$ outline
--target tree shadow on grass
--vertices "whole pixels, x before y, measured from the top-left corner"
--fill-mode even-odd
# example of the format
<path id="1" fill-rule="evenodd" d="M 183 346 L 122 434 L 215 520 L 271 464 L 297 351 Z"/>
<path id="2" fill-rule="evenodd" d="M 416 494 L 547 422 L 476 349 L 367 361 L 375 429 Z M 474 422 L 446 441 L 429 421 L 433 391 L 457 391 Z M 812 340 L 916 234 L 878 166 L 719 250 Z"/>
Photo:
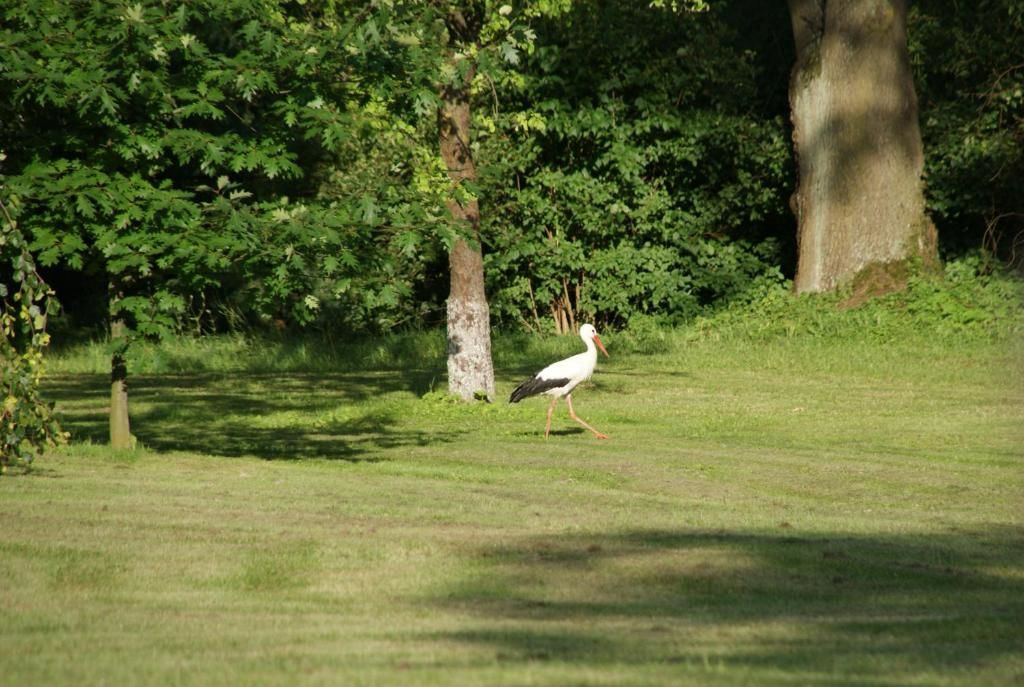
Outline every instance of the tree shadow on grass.
<path id="1" fill-rule="evenodd" d="M 516 431 L 511 433 L 512 436 L 521 437 L 530 437 L 544 440 L 543 418 L 538 424 L 536 429 L 527 429 Z M 569 427 L 571 428 L 553 429 L 550 432 L 550 437 L 563 437 L 581 435 L 588 433 L 581 427 Z"/>
<path id="2" fill-rule="evenodd" d="M 427 373 L 403 371 L 356 374 L 221 374 L 134 376 L 130 381 L 131 430 L 147 448 L 158 451 L 184 451 L 231 457 L 252 456 L 267 459 L 325 458 L 352 461 L 378 460 L 380 450 L 450 441 L 451 431 L 431 432 L 401 428 L 395 413 L 371 402 L 383 394 L 405 391 L 425 381 Z M 108 442 L 108 399 L 106 381 L 101 375 L 67 375 L 48 380 L 46 392 L 58 402 L 58 413 L 73 441 Z"/>
<path id="3" fill-rule="evenodd" d="M 437 603 L 480 618 L 473 629 L 446 634 L 442 638 L 492 647 L 500 661 L 519 662 L 546 660 L 589 665 L 705 665 L 710 654 L 722 665 L 740 670 L 783 671 L 813 682 L 824 674 L 843 677 L 828 684 L 907 679 L 919 671 L 973 671 L 1022 654 L 1024 638 L 1019 629 L 1024 613 L 1024 529 L 1005 527 L 996 530 L 942 535 L 795 537 L 780 533 L 736 533 L 693 530 L 646 530 L 615 534 L 538 536 L 477 551 L 474 573 L 449 590 Z"/>

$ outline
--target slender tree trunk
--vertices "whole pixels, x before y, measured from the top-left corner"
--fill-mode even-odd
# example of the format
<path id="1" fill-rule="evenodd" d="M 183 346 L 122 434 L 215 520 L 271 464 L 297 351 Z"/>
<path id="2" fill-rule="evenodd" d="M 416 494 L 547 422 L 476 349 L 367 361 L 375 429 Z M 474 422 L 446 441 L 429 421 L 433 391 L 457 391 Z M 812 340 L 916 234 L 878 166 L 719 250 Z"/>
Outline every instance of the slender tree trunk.
<path id="1" fill-rule="evenodd" d="M 925 212 L 922 181 L 923 157 L 916 98 L 910 70 L 906 34 L 906 0 L 789 0 L 797 57 L 791 78 L 790 93 L 794 145 L 798 161 L 799 185 L 791 203 L 798 220 L 798 264 L 795 285 L 796 292 L 828 291 L 879 270 L 887 275 L 881 290 L 898 288 L 908 260 L 919 259 L 927 265 L 937 263 L 937 232 Z"/>
<path id="2" fill-rule="evenodd" d="M 494 395 L 494 376 L 491 352 L 489 309 L 484 287 L 483 259 L 479 237 L 479 206 L 475 198 L 462 202 L 454 198 L 448 201 L 448 207 L 454 219 L 467 228 L 468 238 L 456 239 L 450 254 L 450 294 L 447 302 L 448 378 L 449 391 L 465 400 L 471 400 L 482 395 L 489 399 Z M 440 150 L 450 178 L 456 186 L 476 179 L 476 170 L 470 146 L 471 115 L 469 97 L 470 72 L 459 84 L 442 87 L 442 106 L 438 112 Z"/>
<path id="3" fill-rule="evenodd" d="M 109 426 L 111 447 L 117 449 L 131 449 L 131 440 L 128 401 L 127 376 L 127 364 L 124 356 L 125 352 L 126 325 L 124 321 L 115 311 L 114 307 L 121 296 L 112 286 L 111 291 L 111 316 L 110 335 L 114 350 L 111 360 L 111 388 Z"/>

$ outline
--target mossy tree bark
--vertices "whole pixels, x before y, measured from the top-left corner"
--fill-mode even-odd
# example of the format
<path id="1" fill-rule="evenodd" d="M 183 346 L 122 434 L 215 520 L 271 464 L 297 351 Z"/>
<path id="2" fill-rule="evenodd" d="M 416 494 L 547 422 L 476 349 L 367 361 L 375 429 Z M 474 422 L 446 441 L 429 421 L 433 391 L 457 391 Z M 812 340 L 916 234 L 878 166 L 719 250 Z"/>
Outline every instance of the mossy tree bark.
<path id="1" fill-rule="evenodd" d="M 870 268 L 918 259 L 927 265 L 937 263 L 936 230 L 926 214 L 923 193 L 923 154 L 916 97 L 910 69 L 906 35 L 906 0 L 788 0 L 797 56 L 790 83 L 790 100 L 799 182 L 791 204 L 798 220 L 798 264 L 794 287 L 798 293 L 829 291 L 852 281 L 857 275 Z"/>
<path id="2" fill-rule="evenodd" d="M 494 394 L 494 376 L 491 349 L 489 309 L 484 287 L 483 261 L 479 230 L 480 214 L 478 201 L 474 197 L 457 195 L 448 201 L 448 207 L 454 219 L 465 228 L 465 237 L 455 240 L 449 257 L 450 271 L 450 291 L 447 303 L 448 391 L 468 401 L 485 394 L 489 400 Z M 456 187 L 477 177 L 471 146 L 471 128 L 470 85 L 475 71 L 474 67 L 457 63 L 461 59 L 453 49 L 449 59 L 456 73 L 462 74 L 457 81 L 441 88 L 441 106 L 438 113 L 440 151 L 450 179 Z M 451 42 L 470 42 L 478 39 L 481 17 L 453 11 L 447 22 Z"/>

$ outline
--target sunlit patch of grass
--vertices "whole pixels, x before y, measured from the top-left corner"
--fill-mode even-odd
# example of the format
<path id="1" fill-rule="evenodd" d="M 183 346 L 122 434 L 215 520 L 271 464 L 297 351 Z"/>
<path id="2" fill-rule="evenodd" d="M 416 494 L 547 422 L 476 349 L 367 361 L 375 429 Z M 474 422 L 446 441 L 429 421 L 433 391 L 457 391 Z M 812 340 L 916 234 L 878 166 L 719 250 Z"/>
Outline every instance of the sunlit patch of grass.
<path id="1" fill-rule="evenodd" d="M 241 570 L 234 576 L 227 579 L 226 586 L 245 592 L 250 591 L 269 592 L 307 587 L 315 579 L 319 571 L 316 542 L 309 541 L 289 542 L 283 544 L 265 543 L 251 550 L 245 555 Z"/>

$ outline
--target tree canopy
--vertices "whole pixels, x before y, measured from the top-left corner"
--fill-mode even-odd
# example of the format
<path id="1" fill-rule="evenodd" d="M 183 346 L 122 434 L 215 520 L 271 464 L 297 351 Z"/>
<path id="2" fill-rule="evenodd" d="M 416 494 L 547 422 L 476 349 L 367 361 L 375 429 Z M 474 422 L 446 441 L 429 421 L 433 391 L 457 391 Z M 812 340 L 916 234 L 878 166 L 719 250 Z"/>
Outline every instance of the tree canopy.
<path id="1" fill-rule="evenodd" d="M 120 313 L 140 336 L 189 329 L 205 332 L 242 326 L 332 329 L 356 334 L 442 322 L 447 250 L 461 231 L 444 210 L 453 193 L 478 198 L 487 287 L 495 326 L 559 332 L 582 320 L 621 326 L 640 313 L 678 323 L 740 296 L 754 284 L 793 275 L 796 227 L 788 204 L 795 182 L 786 87 L 794 56 L 785 7 L 735 0 L 710 3 L 632 3 L 615 0 L 534 3 L 269 0 L 104 2 L 2 3 L 0 130 L 5 193 L 16 200 L 29 250 L 67 308 L 58 325 L 96 329 Z M 1016 0 L 989 0 L 965 9 L 937 0 L 913 5 L 908 26 L 910 54 L 921 106 L 928 202 L 946 257 L 981 249 L 1004 261 L 1020 260 L 1023 70 L 1014 55 L 1024 13 Z M 436 149 L 438 86 L 469 62 L 445 60 L 444 18 L 454 7 L 486 17 L 479 46 L 457 48 L 479 63 L 470 83 L 478 180 L 455 189 L 447 178 Z"/>

